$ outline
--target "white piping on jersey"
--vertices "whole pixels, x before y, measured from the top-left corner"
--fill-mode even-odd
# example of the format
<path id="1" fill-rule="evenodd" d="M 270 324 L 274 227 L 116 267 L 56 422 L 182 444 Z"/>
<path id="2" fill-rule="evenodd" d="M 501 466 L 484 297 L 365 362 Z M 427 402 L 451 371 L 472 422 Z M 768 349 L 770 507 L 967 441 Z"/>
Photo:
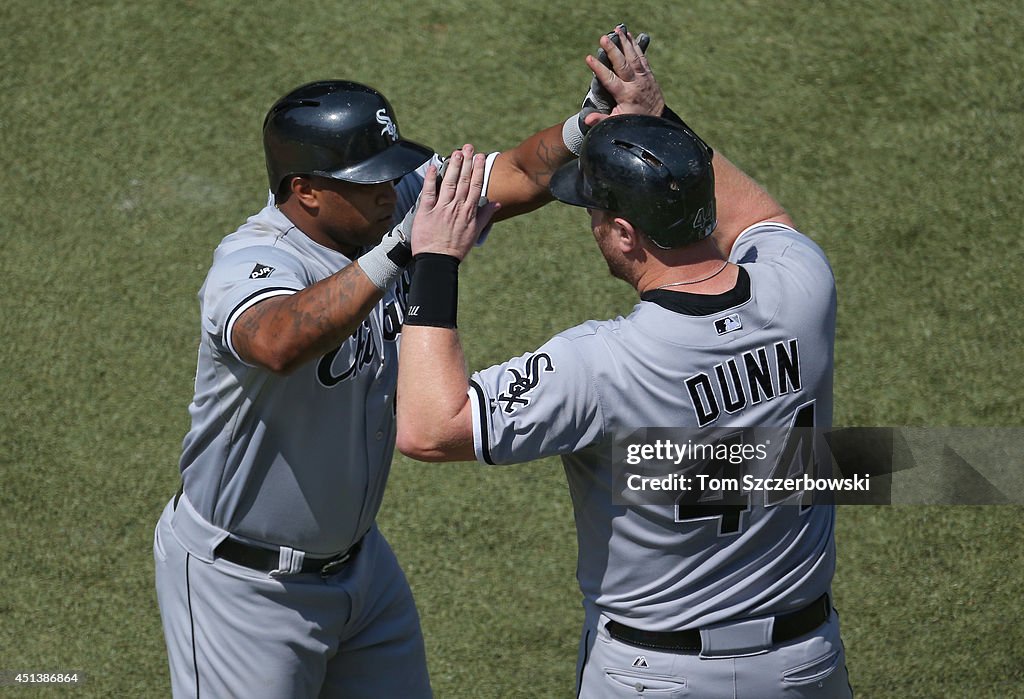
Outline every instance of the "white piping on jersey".
<path id="1" fill-rule="evenodd" d="M 483 183 L 482 194 L 486 196 L 488 189 L 490 174 L 495 160 L 500 153 L 498 152 L 492 152 L 487 155 L 485 163 L 484 178 Z"/>
<path id="2" fill-rule="evenodd" d="M 233 327 L 235 323 L 245 310 L 262 301 L 277 296 L 294 294 L 298 290 L 277 288 L 269 290 L 264 293 L 258 293 L 240 304 L 231 314 L 225 326 L 223 340 L 225 345 L 234 357 L 247 366 L 253 367 L 257 366 L 247 362 L 240 357 L 233 344 L 231 339 Z"/>

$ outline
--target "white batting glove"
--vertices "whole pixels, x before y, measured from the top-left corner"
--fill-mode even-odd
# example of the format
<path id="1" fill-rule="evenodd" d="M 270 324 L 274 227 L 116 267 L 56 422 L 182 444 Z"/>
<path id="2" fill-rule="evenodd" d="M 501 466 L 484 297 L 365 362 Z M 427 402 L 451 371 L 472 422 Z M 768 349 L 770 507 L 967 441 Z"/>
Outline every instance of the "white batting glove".
<path id="1" fill-rule="evenodd" d="M 358 258 L 359 266 L 373 284 L 382 290 L 387 290 L 398 278 L 411 260 L 411 237 L 412 223 L 416 210 L 415 204 L 406 214 L 402 221 L 387 233 L 379 244 Z"/>

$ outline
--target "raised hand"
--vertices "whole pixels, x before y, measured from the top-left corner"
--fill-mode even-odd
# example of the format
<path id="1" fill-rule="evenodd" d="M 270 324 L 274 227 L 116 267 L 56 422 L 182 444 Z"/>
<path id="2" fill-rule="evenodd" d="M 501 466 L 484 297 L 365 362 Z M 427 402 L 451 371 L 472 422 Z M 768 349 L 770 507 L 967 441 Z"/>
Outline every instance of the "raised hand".
<path id="1" fill-rule="evenodd" d="M 603 62 L 590 54 L 586 60 L 596 78 L 615 101 L 610 115 L 625 114 L 646 114 L 661 117 L 665 102 L 660 86 L 655 78 L 642 47 L 634 36 L 621 25 L 615 31 L 618 41 L 614 41 L 607 34 L 600 39 L 601 48 L 606 53 L 608 61 Z M 585 117 L 587 126 L 592 126 L 609 115 L 593 112 Z M 610 69 L 605 63 L 610 61 Z"/>
<path id="2" fill-rule="evenodd" d="M 472 145 L 467 144 L 461 149 L 453 151 L 441 178 L 437 177 L 437 168 L 432 164 L 426 173 L 412 229 L 412 254 L 428 252 L 450 255 L 460 260 L 464 259 L 500 205 L 496 201 L 480 206 L 483 186 L 486 158 L 484 154 L 476 154 Z"/>

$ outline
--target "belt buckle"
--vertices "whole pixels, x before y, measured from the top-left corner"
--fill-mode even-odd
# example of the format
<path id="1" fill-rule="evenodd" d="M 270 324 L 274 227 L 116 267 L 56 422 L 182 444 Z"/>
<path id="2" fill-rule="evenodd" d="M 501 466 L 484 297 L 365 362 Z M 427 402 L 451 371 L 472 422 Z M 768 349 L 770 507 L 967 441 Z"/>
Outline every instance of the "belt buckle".
<path id="1" fill-rule="evenodd" d="M 329 577 L 340 570 L 341 568 L 352 556 L 351 552 L 349 551 L 338 557 L 329 561 L 321 568 L 320 573 L 321 578 L 325 579 Z"/>
<path id="2" fill-rule="evenodd" d="M 768 652 L 772 646 L 772 633 L 775 617 L 760 617 L 738 621 L 729 621 L 704 627 L 699 630 L 701 641 L 701 659 L 741 657 L 763 654 Z"/>

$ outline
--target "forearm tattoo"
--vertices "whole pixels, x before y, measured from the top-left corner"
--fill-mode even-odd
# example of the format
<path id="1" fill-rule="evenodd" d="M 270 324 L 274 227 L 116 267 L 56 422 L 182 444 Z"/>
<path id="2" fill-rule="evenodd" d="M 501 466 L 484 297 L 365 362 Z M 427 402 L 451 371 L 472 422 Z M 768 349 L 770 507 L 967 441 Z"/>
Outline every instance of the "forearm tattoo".
<path id="1" fill-rule="evenodd" d="M 560 166 L 569 160 L 569 153 L 561 142 L 555 144 L 541 138 L 534 153 L 537 166 L 529 174 L 532 181 L 539 186 L 547 187 L 551 177 Z"/>
<path id="2" fill-rule="evenodd" d="M 382 293 L 368 282 L 353 263 L 332 276 L 290 296 L 271 299 L 255 305 L 243 314 L 235 328 L 235 344 L 240 353 L 252 357 L 255 346 L 281 343 L 285 354 L 305 361 L 336 348 L 354 333 L 381 297 Z"/>

